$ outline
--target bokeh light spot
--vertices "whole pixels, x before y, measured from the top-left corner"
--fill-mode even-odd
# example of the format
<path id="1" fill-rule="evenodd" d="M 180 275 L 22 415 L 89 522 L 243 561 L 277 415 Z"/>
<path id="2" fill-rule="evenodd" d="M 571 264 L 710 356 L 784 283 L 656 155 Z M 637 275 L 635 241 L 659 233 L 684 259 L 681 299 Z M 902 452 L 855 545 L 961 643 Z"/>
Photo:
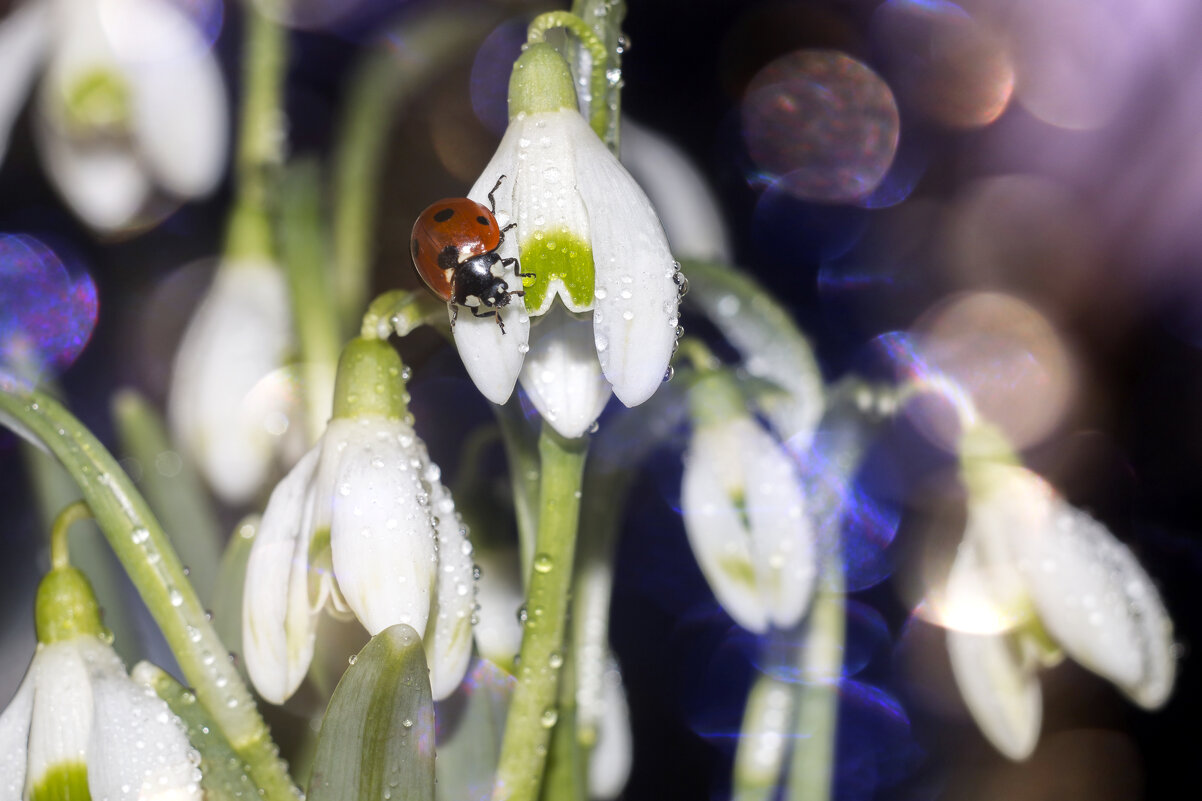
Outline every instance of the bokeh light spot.
<path id="1" fill-rule="evenodd" d="M 1012 296 L 999 293 L 968 293 L 955 296 L 927 312 L 914 327 L 926 365 L 965 390 L 984 419 L 1000 426 L 1016 449 L 1026 448 L 1043 440 L 1061 421 L 1076 391 L 1076 375 L 1069 352 L 1049 322 L 1032 306 Z M 949 430 L 947 417 L 940 415 L 914 422 L 940 446 L 953 449 L 958 430 Z"/>
<path id="2" fill-rule="evenodd" d="M 777 176 L 785 189 L 799 198 L 830 203 L 853 202 L 872 193 L 888 171 L 897 150 L 900 126 L 897 105 L 887 84 L 866 65 L 840 52 L 801 49 L 771 62 L 753 78 L 744 96 L 741 109 L 742 131 L 752 158 L 759 168 Z"/>
<path id="3" fill-rule="evenodd" d="M 874 50 L 885 74 L 903 104 L 935 122 L 954 128 L 969 128 L 983 126 L 996 120 L 1008 105 L 1014 88 L 1015 74 L 1011 59 L 1002 39 L 955 4 L 944 0 L 888 0 L 873 13 L 871 29 Z"/>
<path id="4" fill-rule="evenodd" d="M 83 350 L 93 331 L 98 316 L 98 302 L 96 288 L 90 276 L 85 273 L 73 278 L 56 254 L 34 237 L 25 235 L 0 235 L 0 364 L 17 375 L 32 381 L 46 373 L 57 374 L 71 365 Z"/>

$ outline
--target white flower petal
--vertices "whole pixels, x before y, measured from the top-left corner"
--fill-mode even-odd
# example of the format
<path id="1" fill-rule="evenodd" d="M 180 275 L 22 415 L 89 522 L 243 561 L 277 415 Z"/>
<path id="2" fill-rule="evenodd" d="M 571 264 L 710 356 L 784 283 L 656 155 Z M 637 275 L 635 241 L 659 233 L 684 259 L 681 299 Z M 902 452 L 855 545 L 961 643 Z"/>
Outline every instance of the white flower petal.
<path id="1" fill-rule="evenodd" d="M 681 503 L 686 533 L 696 559 L 718 601 L 739 625 L 753 632 L 762 633 L 768 629 L 769 613 L 764 594 L 759 586 L 750 533 L 737 505 L 742 490 L 739 448 L 740 439 L 725 426 L 705 426 L 696 431 L 684 458 Z"/>
<path id="2" fill-rule="evenodd" d="M 28 743 L 33 705 L 34 683 L 32 668 L 22 681 L 15 694 L 0 717 L 0 801 L 21 801 L 24 788 Z"/>
<path id="3" fill-rule="evenodd" d="M 34 682 L 34 695 L 28 746 L 27 785 L 33 786 L 42 780 L 50 770 L 71 764 L 86 765 L 88 737 L 93 721 L 91 680 L 83 657 L 77 639 L 40 646 L 31 666 Z"/>
<path id="4" fill-rule="evenodd" d="M 724 220 L 715 195 L 701 174 L 680 149 L 658 134 L 631 121 L 628 115 L 623 115 L 620 144 L 621 160 L 652 200 L 669 241 L 671 250 L 677 257 L 731 263 L 731 250 Z"/>
<path id="5" fill-rule="evenodd" d="M 12 128 L 25 102 L 31 84 L 44 55 L 50 29 L 47 3 L 28 0 L 12 10 L 0 24 L 0 51 L 4 58 L 4 70 L 0 71 L 0 161 L 5 154 Z"/>
<path id="6" fill-rule="evenodd" d="M 749 418 L 729 423 L 739 429 L 740 447 L 738 453 L 744 464 L 745 499 L 758 584 L 772 622 L 776 627 L 787 628 L 798 623 L 809 604 L 816 576 L 813 531 L 804 510 L 805 506 L 799 478 L 791 460 L 770 434 Z"/>
<path id="7" fill-rule="evenodd" d="M 312 658 L 314 632 L 305 583 L 292 580 L 297 573 L 304 578 L 308 568 L 306 553 L 297 556 L 298 539 L 307 544 L 310 533 L 305 525 L 306 494 L 318 461 L 320 446 L 307 453 L 274 490 L 268 503 L 247 563 L 242 611 L 244 660 L 250 677 L 259 693 L 270 702 L 280 704 L 293 694 L 303 679 Z"/>
<path id="8" fill-rule="evenodd" d="M 135 144 L 157 181 L 168 191 L 187 198 L 211 192 L 221 176 L 227 148 L 227 104 L 220 70 L 203 37 L 190 20 L 170 3 L 159 0 L 104 0 L 101 5 L 102 21 L 110 37 L 114 53 L 133 94 L 133 124 Z"/>
<path id="9" fill-rule="evenodd" d="M 514 298 L 512 303 L 501 312 L 505 325 L 504 335 L 492 317 L 477 318 L 467 309 L 460 309 L 453 331 L 455 342 L 466 370 L 481 393 L 492 402 L 499 404 L 506 402 L 513 392 L 529 342 L 529 318 L 519 298 Z M 489 204 L 488 193 L 501 181 L 494 194 L 496 216 L 501 227 L 507 225 L 512 213 L 514 189 L 518 167 L 517 158 L 519 134 L 517 126 L 509 126 L 492 159 L 468 193 L 468 197 L 485 205 Z M 499 253 L 506 258 L 517 256 L 516 234 L 507 233 Z M 516 276 L 510 283 L 515 290 L 521 282 Z"/>
<path id="10" fill-rule="evenodd" d="M 1038 738 L 1042 713 L 1040 688 L 1035 675 L 1035 662 L 1020 655 L 1016 636 L 1010 633 L 988 634 L 971 633 L 950 628 L 947 632 L 947 642 L 953 675 L 968 708 L 984 735 L 998 750 L 1011 759 L 1022 760 L 1031 754 Z M 952 611 L 958 606 L 975 607 L 979 601 L 982 564 L 974 543 L 966 540 L 960 546 L 949 575 L 946 603 Z"/>
<path id="11" fill-rule="evenodd" d="M 438 563 L 428 494 L 421 481 L 422 465 L 412 428 L 399 421 L 378 418 L 333 421 L 327 431 L 322 449 L 346 442 L 337 471 L 330 531 L 334 573 L 343 596 L 362 624 L 373 635 L 394 624 L 404 623 L 424 632 L 427 623 Z"/>
<path id="12" fill-rule="evenodd" d="M 267 393 L 270 397 L 249 404 L 248 397 L 259 382 L 279 368 L 293 342 L 288 293 L 284 277 L 273 264 L 251 262 L 220 265 L 210 290 L 188 326 L 176 356 L 168 407 L 169 419 L 177 440 L 189 449 L 217 494 L 228 503 L 242 503 L 254 496 L 268 476 L 279 440 L 277 421 L 293 411 L 291 399 L 283 392 Z"/>
<path id="13" fill-rule="evenodd" d="M 618 797 L 629 779 L 633 758 L 633 749 L 629 709 L 617 663 L 611 660 L 604 676 L 602 714 L 598 728 L 598 739 L 590 754 L 589 760 L 588 783 L 589 797 L 604 801 Z"/>
<path id="14" fill-rule="evenodd" d="M 38 125 L 38 149 L 48 173 L 64 200 L 85 223 L 100 231 L 118 231 L 128 226 L 140 212 L 150 191 L 150 183 L 144 170 L 131 151 L 114 143 L 103 142 L 89 143 L 76 141 L 47 119 L 41 119 Z"/>
<path id="15" fill-rule="evenodd" d="M 593 336 L 588 319 L 575 318 L 557 303 L 538 323 L 533 331 L 530 351 L 527 355 L 520 378 L 523 387 L 545 422 L 566 438 L 580 437 L 591 427 L 602 411 L 610 395 L 610 387 L 602 375 L 593 344 Z"/>
<path id="16" fill-rule="evenodd" d="M 151 689 L 135 684 L 118 665 L 118 672 L 98 671 L 93 673 L 94 709 L 95 716 L 89 744 L 88 779 L 90 793 L 93 798 L 114 801 L 137 801 L 150 798 L 177 801 L 201 798 L 199 756 L 194 752 L 178 719 Z"/>
<path id="17" fill-rule="evenodd" d="M 460 308 L 453 330 L 454 340 L 464 366 L 473 382 L 483 395 L 494 403 L 504 404 L 511 396 L 529 346 L 530 330 L 529 316 L 518 298 L 500 311 L 506 328 L 503 333 L 493 317 L 475 317 L 467 308 Z"/>
<path id="18" fill-rule="evenodd" d="M 1013 532 L 1021 557 L 1017 560 L 1044 627 L 1075 661 L 1112 681 L 1143 706 L 1153 708 L 1162 705 L 1172 688 L 1175 666 L 1173 654 L 1172 625 L 1151 580 L 1128 549 L 1117 541 L 1099 522 L 1057 498 L 1046 525 L 1038 529 Z"/>
<path id="19" fill-rule="evenodd" d="M 474 628 L 475 639 L 481 656 L 501 666 L 511 667 L 519 651 L 522 637 L 522 628 L 517 616 L 524 599 L 522 590 L 519 558 L 515 547 L 476 551 L 475 558 L 481 572 L 476 584 L 478 609 L 477 622 Z"/>
<path id="20" fill-rule="evenodd" d="M 596 273 L 594 323 L 595 345 L 602 369 L 618 398 L 629 407 L 646 401 L 663 381 L 677 336 L 679 292 L 675 279 L 677 270 L 664 233 L 652 205 L 640 187 L 578 115 L 573 115 L 585 129 L 576 134 L 576 184 L 587 208 Z"/>
<path id="21" fill-rule="evenodd" d="M 515 177 L 513 214 L 522 255 L 534 244 L 545 239 L 552 241 L 566 233 L 582 244 L 590 242 L 590 216 L 578 188 L 580 176 L 574 173 L 582 144 L 595 142 L 604 149 L 581 116 L 573 110 L 520 115 L 511 122 L 510 129 L 517 131 L 517 173 Z M 530 312 L 536 316 L 547 313 L 557 295 L 571 311 L 580 312 L 593 308 L 591 303 L 577 305 L 570 296 L 562 281 L 552 277 L 541 305 Z"/>
<path id="22" fill-rule="evenodd" d="M 446 698 L 459 686 L 467 669 L 472 649 L 472 617 L 475 595 L 473 572 L 472 546 L 466 535 L 466 528 L 456 511 L 450 492 L 441 484 L 439 468 L 431 462 L 422 447 L 424 477 L 430 489 L 430 504 L 437 521 L 438 565 L 435 595 L 423 640 L 428 662 L 434 701 Z"/>

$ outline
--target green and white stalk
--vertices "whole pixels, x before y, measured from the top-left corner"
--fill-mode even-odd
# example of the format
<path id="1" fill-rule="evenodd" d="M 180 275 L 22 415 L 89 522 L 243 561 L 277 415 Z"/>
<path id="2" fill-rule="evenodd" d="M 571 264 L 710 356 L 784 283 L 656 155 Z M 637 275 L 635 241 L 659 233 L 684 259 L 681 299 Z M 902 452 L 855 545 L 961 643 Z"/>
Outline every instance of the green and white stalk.
<path id="1" fill-rule="evenodd" d="M 54 399 L 38 391 L 20 392 L 8 386 L 0 389 L 0 415 L 6 424 L 11 420 L 47 447 L 63 464 L 83 491 L 83 496 L 117 556 L 164 635 L 184 675 L 240 757 L 249 765 L 252 779 L 267 799 L 293 799 L 295 791 L 268 731 L 223 644 L 219 640 L 166 535 L 148 505 L 109 452 L 95 437 Z"/>

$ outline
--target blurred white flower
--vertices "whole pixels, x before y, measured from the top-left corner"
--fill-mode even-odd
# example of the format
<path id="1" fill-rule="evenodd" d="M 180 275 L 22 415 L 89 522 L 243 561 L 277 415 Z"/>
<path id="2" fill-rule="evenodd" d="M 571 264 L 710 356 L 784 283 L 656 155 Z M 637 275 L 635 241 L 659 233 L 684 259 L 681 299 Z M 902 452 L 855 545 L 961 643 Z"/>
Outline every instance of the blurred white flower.
<path id="1" fill-rule="evenodd" d="M 1040 731 L 1042 701 L 1036 670 L 1041 666 L 1055 664 L 1067 654 L 1084 667 L 1109 680 L 1143 708 L 1156 708 L 1166 701 L 1174 680 L 1172 625 L 1153 584 L 1128 549 L 1113 538 L 1103 525 L 1065 502 L 1040 476 L 1010 461 L 973 460 L 965 462 L 964 473 L 969 490 L 967 527 L 949 575 L 942 614 L 954 676 L 970 711 L 988 740 L 1009 759 L 1022 760 L 1033 752 Z"/>
<path id="2" fill-rule="evenodd" d="M 629 708 L 620 670 L 615 660 L 609 657 L 603 675 L 599 694 L 594 703 L 578 704 L 577 730 L 583 738 L 585 731 L 592 746 L 589 755 L 588 788 L 590 798 L 605 801 L 619 797 L 629 779 L 633 761 L 633 744 Z M 578 693 L 578 701 L 584 700 Z"/>
<path id="3" fill-rule="evenodd" d="M 207 42 L 187 16 L 166 0 L 50 0 L 50 46 L 37 109 L 37 143 L 50 178 L 76 214 L 90 226 L 102 232 L 121 230 L 133 224 L 158 192 L 175 199 L 190 199 L 210 193 L 221 177 L 227 149 L 227 104 L 220 70 Z"/>
<path id="4" fill-rule="evenodd" d="M 42 582 L 37 599 L 38 647 L 27 673 L 10 704 L 0 716 L 0 799 L 50 798 L 140 799 L 145 798 L 201 799 L 199 756 L 191 747 L 182 724 L 152 690 L 132 681 L 112 647 L 102 641 L 98 607 L 83 574 L 70 568 L 53 570 Z"/>
<path id="5" fill-rule="evenodd" d="M 499 547 L 491 549 L 478 548 L 475 555 L 480 571 L 477 587 L 477 622 L 474 629 L 476 642 L 481 656 L 513 673 L 514 663 L 520 649 L 522 634 L 522 625 L 518 617 L 520 609 L 525 601 L 522 586 L 519 558 L 516 547 Z"/>
<path id="6" fill-rule="evenodd" d="M 690 390 L 690 406 L 702 409 L 694 414 L 695 428 L 684 461 L 681 504 L 686 533 L 699 564 L 719 603 L 741 627 L 760 634 L 772 626 L 785 629 L 798 623 L 809 604 L 816 576 L 814 533 L 807 514 L 800 479 L 792 461 L 780 443 L 752 417 L 734 412 L 718 393 L 708 391 L 702 380 Z M 710 398 L 717 404 L 705 411 Z"/>
<path id="7" fill-rule="evenodd" d="M 494 185 L 498 220 L 516 226 L 501 248 L 504 256 L 518 255 L 522 272 L 535 274 L 525 289 L 525 302 L 504 334 L 492 319 L 459 316 L 454 338 L 466 368 L 482 394 L 498 404 L 508 399 L 518 378 L 545 421 L 566 437 L 578 437 L 590 429 L 612 392 L 629 407 L 647 401 L 662 381 L 677 337 L 678 272 L 656 214 L 645 194 L 577 111 L 572 80 L 565 63 L 547 44 L 528 47 L 516 64 L 510 87 L 510 124 L 494 156 L 468 195 L 485 204 Z M 543 318 L 532 327 L 526 313 Z"/>
<path id="8" fill-rule="evenodd" d="M 317 614 L 324 608 L 335 614 L 353 613 L 371 634 L 402 622 L 423 633 L 434 698 L 447 697 L 461 681 L 470 657 L 474 599 L 472 548 L 452 500 L 420 439 L 405 419 L 400 359 L 386 342 L 355 340 L 347 348 L 340 363 L 335 415 L 316 447 L 303 457 L 272 493 L 247 564 L 243 606 L 243 645 L 248 673 L 263 698 L 281 704 L 297 689 L 313 658 Z M 346 378 L 356 360 L 369 365 L 353 381 Z M 373 407 L 371 396 L 389 396 Z"/>
<path id="9" fill-rule="evenodd" d="M 255 496 L 268 478 L 280 447 L 294 444 L 281 437 L 304 438 L 297 400 L 286 386 L 259 386 L 282 368 L 293 346 L 289 295 L 284 276 L 274 264 L 257 261 L 233 261 L 220 264 L 208 292 L 186 329 L 175 360 L 168 402 L 168 416 L 176 441 L 188 450 L 219 497 L 229 503 L 244 503 Z"/>

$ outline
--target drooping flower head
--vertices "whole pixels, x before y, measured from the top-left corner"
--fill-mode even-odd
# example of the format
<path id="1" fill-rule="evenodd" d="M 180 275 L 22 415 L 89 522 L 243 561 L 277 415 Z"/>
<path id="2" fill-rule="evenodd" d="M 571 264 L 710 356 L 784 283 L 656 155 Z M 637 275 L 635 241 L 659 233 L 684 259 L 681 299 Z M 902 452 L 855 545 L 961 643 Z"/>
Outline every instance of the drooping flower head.
<path id="1" fill-rule="evenodd" d="M 8 75 L 0 87 L 0 150 L 38 64 L 45 59 L 45 74 L 38 91 L 36 143 L 51 180 L 75 213 L 88 225 L 101 232 L 119 231 L 135 224 L 157 199 L 185 200 L 209 194 L 221 177 L 227 146 L 227 106 L 221 72 L 206 40 L 184 13 L 166 0 L 52 0 L 24 3 L 0 28 Z"/>
<path id="2" fill-rule="evenodd" d="M 969 493 L 966 531 L 950 571 L 942 612 L 953 673 L 968 708 L 989 741 L 1010 759 L 1023 760 L 1033 752 L 1040 731 L 1042 701 L 1037 669 L 1058 663 L 1067 655 L 1091 671 L 1111 681 L 1140 706 L 1151 709 L 1163 705 L 1172 689 L 1175 669 L 1171 623 L 1152 581 L 1130 552 L 1102 524 L 1067 503 L 1043 478 L 1021 466 L 1000 432 L 984 423 L 968 428 L 961 441 L 962 474 Z"/>
<path id="3" fill-rule="evenodd" d="M 525 314 L 509 316 L 505 335 L 492 320 L 459 317 L 454 337 L 466 368 L 482 394 L 498 404 L 507 400 L 518 378 L 543 418 L 565 437 L 579 437 L 592 425 L 613 392 L 628 407 L 647 401 L 664 378 L 678 333 L 679 273 L 658 220 L 647 197 L 579 113 L 572 77 L 565 62 L 549 44 L 530 45 L 515 64 L 509 90 L 510 124 L 494 156 L 468 194 L 483 204 L 494 185 L 498 222 L 515 226 L 502 248 L 504 257 L 517 256 L 521 272 L 535 274 L 525 282 Z"/>
<path id="4" fill-rule="evenodd" d="M 186 448 L 217 495 L 228 503 L 244 503 L 257 495 L 270 475 L 281 449 L 304 437 L 295 403 L 283 387 L 266 386 L 277 377 L 293 345 L 292 316 L 285 278 L 277 265 L 265 260 L 225 260 L 219 266 L 208 291 L 184 333 L 175 359 L 167 413 L 176 440 Z"/>
<path id="5" fill-rule="evenodd" d="M 82 573 L 68 566 L 52 569 L 39 586 L 36 606 L 38 647 L 30 668 L 7 709 L 0 716 L 0 799 L 76 798 L 115 799 L 168 798 L 201 800 L 199 757 L 189 744 L 183 725 L 152 690 L 131 680 L 106 638 L 94 595 Z"/>
<path id="6" fill-rule="evenodd" d="M 317 616 L 324 608 L 337 615 L 354 615 L 372 635 L 401 622 L 423 633 L 435 699 L 447 696 L 461 681 L 471 652 L 471 616 L 474 600 L 472 549 L 448 491 L 410 423 L 400 359 L 386 342 L 356 338 L 344 350 L 338 369 L 333 417 L 318 444 L 303 457 L 272 493 L 248 562 L 243 606 L 243 640 L 248 671 L 261 696 L 280 704 L 298 688 L 314 655 Z"/>
<path id="7" fill-rule="evenodd" d="M 781 443 L 748 414 L 743 400 L 730 375 L 716 370 L 698 379 L 689 392 L 689 404 L 695 429 L 684 459 L 681 505 L 686 531 L 696 559 L 721 605 L 739 625 L 759 634 L 771 627 L 788 628 L 798 623 L 808 606 L 816 577 L 814 533 L 805 511 L 804 497 L 796 468 Z"/>

